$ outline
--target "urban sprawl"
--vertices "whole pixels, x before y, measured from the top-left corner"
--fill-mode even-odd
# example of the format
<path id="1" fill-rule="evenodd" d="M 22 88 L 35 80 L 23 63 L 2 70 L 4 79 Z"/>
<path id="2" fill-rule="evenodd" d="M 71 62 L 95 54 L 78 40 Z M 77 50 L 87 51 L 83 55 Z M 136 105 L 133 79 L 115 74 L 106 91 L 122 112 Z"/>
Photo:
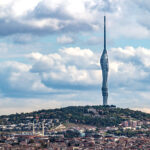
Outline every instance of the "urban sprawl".
<path id="1" fill-rule="evenodd" d="M 146 150 L 150 149 L 150 120 L 144 121 L 130 119 L 122 122 L 117 126 L 99 127 L 87 125 L 71 123 L 69 122 L 62 123 L 59 119 L 55 118 L 56 119 L 45 119 L 39 120 L 37 115 L 35 119 L 31 116 L 25 118 L 27 122 L 23 123 L 4 125 L 0 125 L 0 150 L 29 150 L 35 150 L 39 149 L 50 150 L 114 150 L 120 150 L 133 149 Z M 89 109 L 92 111 L 96 113 L 96 109 Z M 3 118 L 6 120 L 9 118 Z M 32 123 L 31 120 L 35 120 Z"/>

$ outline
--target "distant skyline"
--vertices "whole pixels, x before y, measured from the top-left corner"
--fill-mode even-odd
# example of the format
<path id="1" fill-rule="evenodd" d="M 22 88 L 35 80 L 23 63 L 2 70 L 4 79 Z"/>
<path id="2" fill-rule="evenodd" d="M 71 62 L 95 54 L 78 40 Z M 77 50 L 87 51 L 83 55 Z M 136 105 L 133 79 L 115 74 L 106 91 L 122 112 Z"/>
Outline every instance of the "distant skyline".
<path id="1" fill-rule="evenodd" d="M 100 84 L 102 79 L 99 61 L 103 48 L 103 17 L 105 12 L 107 19 L 107 48 L 109 59 L 109 104 L 113 104 L 119 107 L 135 109 L 150 112 L 150 101 L 149 97 L 150 93 L 150 29 L 150 1 L 146 0 L 142 1 L 131 0 L 74 0 L 20 0 L 4 0 L 0 2 L 0 109 L 0 114 L 7 114 L 19 112 L 26 112 L 35 110 L 62 107 L 72 105 L 99 105 L 100 99 L 102 105 L 102 97 L 100 92 L 101 86 Z"/>

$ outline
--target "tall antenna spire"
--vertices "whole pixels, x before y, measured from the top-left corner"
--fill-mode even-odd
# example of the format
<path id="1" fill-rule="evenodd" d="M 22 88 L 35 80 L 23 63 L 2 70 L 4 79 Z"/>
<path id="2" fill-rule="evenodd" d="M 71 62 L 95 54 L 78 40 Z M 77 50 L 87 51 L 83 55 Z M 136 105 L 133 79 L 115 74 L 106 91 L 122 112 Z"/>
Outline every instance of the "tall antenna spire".
<path id="1" fill-rule="evenodd" d="M 104 50 L 106 50 L 106 16 L 104 16 Z"/>

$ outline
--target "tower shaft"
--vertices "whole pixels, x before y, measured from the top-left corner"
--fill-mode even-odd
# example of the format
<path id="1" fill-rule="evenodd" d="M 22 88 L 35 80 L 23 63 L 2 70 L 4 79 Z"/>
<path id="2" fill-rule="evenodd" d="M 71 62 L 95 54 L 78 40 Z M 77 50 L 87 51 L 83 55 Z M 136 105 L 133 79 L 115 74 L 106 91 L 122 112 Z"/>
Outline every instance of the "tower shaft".
<path id="1" fill-rule="evenodd" d="M 108 57 L 106 47 L 106 16 L 104 16 L 104 48 L 100 61 L 102 72 L 102 79 L 103 77 L 102 86 L 102 91 L 103 101 L 103 105 L 108 105 L 108 82 L 107 84 L 108 76 L 109 66 L 108 61 Z"/>

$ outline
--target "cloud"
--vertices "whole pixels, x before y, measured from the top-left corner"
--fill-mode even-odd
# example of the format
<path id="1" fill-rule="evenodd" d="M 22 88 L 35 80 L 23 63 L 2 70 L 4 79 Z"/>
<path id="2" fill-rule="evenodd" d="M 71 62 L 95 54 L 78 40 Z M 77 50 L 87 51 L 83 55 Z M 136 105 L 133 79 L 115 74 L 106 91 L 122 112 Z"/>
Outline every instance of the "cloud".
<path id="1" fill-rule="evenodd" d="M 70 37 L 65 35 L 62 36 L 57 38 L 57 42 L 61 44 L 68 44 L 73 43 L 74 40 Z"/>
<path id="2" fill-rule="evenodd" d="M 94 53 L 88 49 L 81 49 L 78 47 L 74 48 L 66 48 L 62 49 L 57 53 L 51 53 L 46 55 L 39 53 L 34 53 L 29 54 L 24 58 L 22 54 L 22 59 L 28 59 L 28 63 L 23 62 L 11 61 L 4 61 L 0 62 L 0 81 L 1 83 L 0 88 L 0 92 L 3 97 L 20 97 L 24 98 L 37 97 L 41 97 L 45 95 L 60 94 L 67 94 L 72 90 L 93 90 L 99 86 L 97 83 L 97 78 L 98 80 L 101 72 L 96 69 L 99 67 L 95 61 Z M 82 60 L 82 64 L 79 63 L 80 58 Z M 88 59 L 91 58 L 91 61 Z"/>
<path id="3" fill-rule="evenodd" d="M 0 12 L 1 16 L 0 25 L 1 26 L 0 33 L 1 35 L 6 36 L 14 34 L 26 34 L 41 35 L 56 34 L 60 33 L 64 34 L 69 33 L 73 33 L 73 34 L 81 32 L 85 32 L 87 33 L 96 31 L 102 33 L 103 23 L 103 12 L 105 11 L 107 15 L 108 19 L 108 29 L 111 37 L 115 38 L 114 37 L 118 38 L 123 37 L 138 39 L 148 38 L 150 35 L 150 23 L 147 21 L 149 17 L 149 10 L 148 6 L 149 2 L 147 1 L 142 2 L 140 1 L 131 1 L 127 0 L 127 1 L 121 0 L 123 1 L 115 0 L 114 1 L 108 0 L 102 0 L 98 1 L 92 0 L 84 0 L 82 1 L 78 0 L 74 1 L 68 0 L 67 2 L 64 0 L 55 1 L 49 0 L 37 0 L 36 2 L 33 0 L 30 1 L 30 5 L 26 0 L 17 0 L 13 1 L 11 0 L 4 3 L 0 3 Z M 143 11 L 146 17 L 143 17 Z M 135 9 L 129 9 L 133 7 Z"/>
<path id="4" fill-rule="evenodd" d="M 101 77 L 99 61 L 100 56 L 93 52 L 89 49 L 81 49 L 77 47 L 75 48 L 66 48 L 62 49 L 57 53 L 53 54 L 45 55 L 38 53 L 33 53 L 28 56 L 33 59 L 33 66 L 32 64 L 31 72 L 39 73 L 41 77 L 43 84 L 49 87 L 56 89 L 61 89 L 84 90 L 88 90 L 92 89 L 93 90 L 98 89 L 101 82 Z M 109 74 L 109 86 L 112 91 L 117 92 L 118 88 L 122 88 L 127 91 L 149 91 L 150 87 L 148 83 L 150 74 L 149 73 L 149 50 L 141 47 L 137 48 L 129 47 L 123 48 L 113 48 L 108 52 L 109 54 L 110 69 Z"/>
<path id="5" fill-rule="evenodd" d="M 61 2 L 56 2 L 49 0 L 39 1 L 41 0 L 37 1 L 36 2 L 35 4 L 33 0 L 31 0 L 30 5 L 24 0 L 18 1 L 18 0 L 14 2 L 12 1 L 7 2 L 9 3 L 2 3 L 0 4 L 1 12 L 3 15 L 0 22 L 1 26 L 0 33 L 4 36 L 19 33 L 27 33 L 34 34 L 43 35 L 51 33 L 63 32 L 67 32 L 71 31 L 72 32 L 81 31 L 92 30 L 92 26 L 83 20 L 82 22 L 82 20 L 84 16 L 80 19 L 77 21 L 75 15 L 74 17 L 74 13 L 79 13 L 80 17 L 82 12 L 83 11 L 75 12 L 78 10 L 74 8 L 77 7 L 81 7 L 84 11 L 84 3 L 79 1 L 75 3 L 70 1 L 67 6 L 63 4 L 65 4 L 64 0 L 60 1 Z M 24 6 L 23 8 L 22 10 L 22 6 Z M 69 8 L 73 7 L 73 9 Z M 31 7 L 26 7 L 29 6 Z"/>
<path id="6" fill-rule="evenodd" d="M 101 74 L 101 69 L 99 63 L 99 59 L 100 55 L 94 52 L 89 49 L 82 49 L 78 47 L 62 48 L 57 52 L 53 53 L 45 54 L 37 52 L 30 53 L 24 57 L 28 60 L 28 63 L 23 62 L 11 61 L 0 62 L 0 97 L 7 99 L 16 99 L 16 103 L 18 103 L 19 99 L 24 99 L 22 103 L 26 103 L 30 99 L 47 99 L 51 99 L 59 103 L 59 104 L 55 106 L 68 106 L 71 102 L 75 102 L 74 105 L 77 105 L 79 100 L 83 105 L 87 103 L 99 104 L 102 100 L 102 96 L 100 96 L 101 90 L 100 88 L 102 79 Z M 126 47 L 124 48 L 113 48 L 108 51 L 109 59 L 109 104 L 114 104 L 120 107 L 124 107 L 139 108 L 139 110 L 142 105 L 144 109 L 149 103 L 149 92 L 150 88 L 149 84 L 150 74 L 149 68 L 150 50 L 145 48 L 140 47 L 136 48 L 130 47 Z M 24 109 L 29 110 L 27 104 Z M 46 106 L 42 104 L 40 108 L 44 107 Z M 18 106 L 14 102 L 14 107 Z M 63 101 L 67 104 L 62 105 Z M 40 109 L 38 108 L 32 107 L 35 109 Z M 66 101 L 68 99 L 68 104 Z M 38 101 L 41 103 L 41 100 Z M 63 100 L 60 102 L 58 101 Z"/>
<path id="7" fill-rule="evenodd" d="M 30 97 L 38 95 L 47 94 L 45 93 L 49 94 L 54 92 L 55 91 L 51 89 L 46 87 L 45 85 L 41 83 L 40 78 L 37 74 L 31 74 L 29 71 L 31 67 L 30 65 L 22 64 L 24 63 L 12 62 L 3 62 L 1 63 L 0 76 L 0 80 L 1 84 L 0 87 L 1 95 L 8 97 Z"/>
<path id="8" fill-rule="evenodd" d="M 74 48 L 65 48 L 60 50 L 58 54 L 54 54 L 44 55 L 37 53 L 33 53 L 27 56 L 33 59 L 34 59 L 34 64 L 32 65 L 31 72 L 38 73 L 41 75 L 42 81 L 46 86 L 56 89 L 65 89 L 80 90 L 84 90 L 93 89 L 97 88 L 99 84 L 97 82 L 100 76 L 100 71 L 97 70 L 99 66 L 98 65 L 95 61 L 97 58 L 91 50 L 87 49 L 81 49 L 78 47 Z M 68 80 L 63 80 L 66 78 Z"/>
<path id="9" fill-rule="evenodd" d="M 72 19 L 71 15 L 66 11 L 65 7 L 65 3 L 64 3 L 61 1 L 53 1 L 45 0 L 43 1 L 42 1 L 39 3 L 38 4 L 34 9 L 34 10 L 29 12 L 30 15 L 27 17 L 32 18 L 32 17 L 35 18 L 39 19 L 44 18 L 54 18 L 62 20 L 68 20 Z"/>
<path id="10" fill-rule="evenodd" d="M 112 49 L 110 52 L 110 70 L 111 74 L 110 81 L 111 82 L 110 84 L 115 86 L 118 87 L 120 86 L 127 90 L 140 91 L 148 91 L 150 88 L 149 84 L 148 83 L 150 74 L 149 73 L 149 67 L 148 69 L 149 64 L 147 60 L 150 59 L 149 55 L 150 51 L 147 49 L 141 47 L 137 48 L 129 47 L 124 48 L 126 49 L 118 48 Z"/>

